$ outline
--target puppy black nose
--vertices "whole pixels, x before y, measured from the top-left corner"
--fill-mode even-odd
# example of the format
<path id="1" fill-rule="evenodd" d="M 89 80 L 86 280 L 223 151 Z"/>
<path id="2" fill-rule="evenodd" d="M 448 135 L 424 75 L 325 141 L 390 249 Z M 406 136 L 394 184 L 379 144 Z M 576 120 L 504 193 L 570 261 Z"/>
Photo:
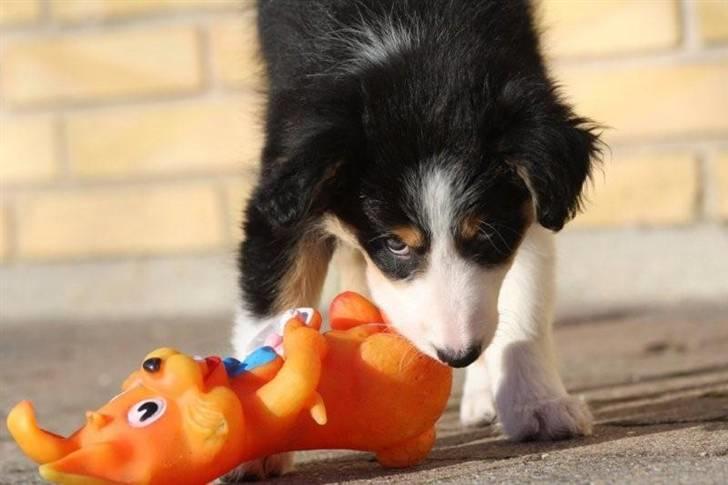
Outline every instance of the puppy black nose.
<path id="1" fill-rule="evenodd" d="M 439 359 L 450 366 L 457 368 L 466 367 L 477 359 L 481 353 L 481 345 L 474 345 L 458 350 L 436 348 L 436 352 Z"/>

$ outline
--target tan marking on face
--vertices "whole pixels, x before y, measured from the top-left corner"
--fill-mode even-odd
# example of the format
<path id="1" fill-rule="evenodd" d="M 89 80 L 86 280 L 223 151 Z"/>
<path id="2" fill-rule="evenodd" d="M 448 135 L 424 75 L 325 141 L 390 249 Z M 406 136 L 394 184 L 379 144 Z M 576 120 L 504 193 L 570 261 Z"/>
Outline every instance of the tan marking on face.
<path id="1" fill-rule="evenodd" d="M 332 215 L 325 215 L 321 223 L 321 230 L 337 238 L 348 245 L 355 248 L 361 249 L 353 229 L 338 218 Z"/>
<path id="2" fill-rule="evenodd" d="M 471 239 L 477 236 L 480 231 L 483 220 L 481 217 L 475 214 L 471 214 L 463 218 L 463 219 L 459 226 L 460 237 L 465 240 Z M 523 204 L 522 211 L 526 220 L 525 227 L 528 227 L 535 219 L 535 210 L 532 201 L 528 200 Z"/>
<path id="3" fill-rule="evenodd" d="M 274 306 L 275 312 L 281 312 L 291 308 L 306 306 L 314 307 L 318 305 L 327 271 L 334 247 L 333 242 L 321 230 L 314 230 L 305 236 L 299 243 L 292 261 L 292 267 L 284 277 L 281 283 L 280 291 Z"/>
<path id="4" fill-rule="evenodd" d="M 417 228 L 413 226 L 399 226 L 394 228 L 391 232 L 401 239 L 404 243 L 413 248 L 418 248 L 424 246 L 424 236 L 422 232 Z"/>
<path id="5" fill-rule="evenodd" d="M 473 239 L 479 233 L 482 220 L 479 216 L 475 215 L 469 215 L 464 218 L 460 224 L 459 230 L 461 235 L 462 239 L 467 240 Z"/>
<path id="6" fill-rule="evenodd" d="M 329 214 L 324 217 L 321 224 L 322 231 L 337 238 L 337 246 L 332 261 L 339 271 L 339 291 L 350 290 L 368 296 L 369 292 L 365 274 L 366 263 L 365 258 L 365 252 L 360 246 L 352 228 L 335 216 Z"/>

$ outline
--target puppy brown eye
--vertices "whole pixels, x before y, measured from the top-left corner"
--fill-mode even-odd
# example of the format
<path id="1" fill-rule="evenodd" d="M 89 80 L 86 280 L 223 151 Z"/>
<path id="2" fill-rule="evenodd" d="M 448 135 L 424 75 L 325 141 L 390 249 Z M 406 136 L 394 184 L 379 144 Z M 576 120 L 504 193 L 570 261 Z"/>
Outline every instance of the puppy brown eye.
<path id="1" fill-rule="evenodd" d="M 387 248 L 391 253 L 401 257 L 409 256 L 410 252 L 410 247 L 406 244 L 400 239 L 396 237 L 388 237 L 385 242 Z"/>

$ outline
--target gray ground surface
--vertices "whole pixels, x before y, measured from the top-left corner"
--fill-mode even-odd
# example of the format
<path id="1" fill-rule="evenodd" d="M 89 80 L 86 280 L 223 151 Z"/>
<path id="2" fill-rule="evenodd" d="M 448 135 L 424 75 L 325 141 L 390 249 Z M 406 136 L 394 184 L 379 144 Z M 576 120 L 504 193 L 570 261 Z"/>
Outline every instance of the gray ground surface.
<path id="1" fill-rule="evenodd" d="M 597 419 L 594 437 L 553 443 L 511 443 L 503 439 L 494 427 L 462 430 L 457 421 L 458 388 L 440 424 L 438 442 L 429 459 L 419 467 L 398 471 L 382 470 L 367 454 L 336 452 L 303 454 L 297 472 L 276 481 L 287 483 L 375 482 L 380 483 L 501 483 L 558 482 L 581 483 L 728 483 L 728 310 L 655 311 L 572 322 L 557 329 L 564 378 L 570 390 L 587 398 Z M 12 404 L 25 397 L 34 400 L 42 426 L 65 434 L 81 424 L 85 409 L 94 409 L 111 397 L 125 376 L 149 350 L 161 345 L 176 346 L 191 353 L 226 353 L 227 326 L 219 322 L 156 322 L 85 325 L 43 324 L 0 327 L 0 412 L 4 417 Z M 0 484 L 39 483 L 34 465 L 22 456 L 2 426 L 0 430 Z"/>

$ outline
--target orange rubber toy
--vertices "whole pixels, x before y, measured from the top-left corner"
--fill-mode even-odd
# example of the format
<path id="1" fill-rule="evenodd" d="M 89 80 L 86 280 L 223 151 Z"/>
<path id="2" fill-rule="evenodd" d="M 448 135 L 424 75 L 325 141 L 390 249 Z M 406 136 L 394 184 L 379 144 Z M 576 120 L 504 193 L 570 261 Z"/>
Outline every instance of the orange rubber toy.
<path id="1" fill-rule="evenodd" d="M 373 452 L 384 467 L 406 467 L 424 460 L 435 440 L 434 426 L 445 407 L 451 387 L 452 370 L 417 351 L 408 341 L 389 330 L 377 308 L 362 296 L 347 291 L 333 300 L 330 311 L 331 332 L 320 334 L 321 316 L 311 309 L 301 310 L 285 323 L 282 340 L 257 350 L 243 362 L 215 357 L 194 358 L 165 347 L 148 354 L 139 370 L 132 373 L 122 386 L 123 391 L 97 411 L 86 412 L 87 423 L 67 439 L 38 428 L 32 405 L 25 400 L 12 409 L 7 419 L 8 430 L 24 452 L 40 465 L 40 476 L 52 482 L 64 484 L 205 484 L 245 461 L 287 451 L 310 449 L 349 449 Z M 282 347 L 283 358 L 273 348 Z"/>

